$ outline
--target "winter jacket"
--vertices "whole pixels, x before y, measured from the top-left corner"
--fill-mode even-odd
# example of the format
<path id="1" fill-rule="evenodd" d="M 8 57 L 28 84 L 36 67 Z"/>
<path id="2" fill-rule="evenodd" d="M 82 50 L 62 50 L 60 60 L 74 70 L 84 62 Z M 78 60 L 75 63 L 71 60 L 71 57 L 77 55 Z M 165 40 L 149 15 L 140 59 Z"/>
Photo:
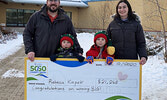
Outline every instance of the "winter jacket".
<path id="1" fill-rule="evenodd" d="M 141 59 L 141 57 L 145 57 L 147 60 L 146 43 L 143 31 L 143 29 L 140 23 L 136 20 L 130 20 L 122 21 L 121 19 L 117 18 L 115 18 L 109 25 L 107 29 L 107 33 L 111 39 L 112 41 L 112 43 L 115 48 L 115 59 L 138 59 L 138 55 Z"/>
<path id="2" fill-rule="evenodd" d="M 72 47 L 67 49 L 61 47 L 57 50 L 56 55 L 57 57 L 62 58 L 75 58 L 76 56 L 76 54 L 73 48 Z"/>
<path id="3" fill-rule="evenodd" d="M 98 47 L 98 46 L 94 44 L 94 45 L 91 46 L 90 50 L 87 51 L 86 56 L 94 56 L 92 57 L 99 59 L 97 58 L 100 52 L 100 47 Z M 103 59 L 104 59 L 108 56 L 111 56 L 107 54 L 107 45 L 105 45 L 103 51 L 102 52 L 102 56 L 101 54 L 102 58 Z"/>
<path id="4" fill-rule="evenodd" d="M 67 33 L 73 35 L 73 36 L 75 40 L 75 48 L 77 52 L 82 54 L 83 53 L 83 49 L 80 46 L 76 37 L 77 37 L 73 26 L 71 20 L 68 16 L 63 13 L 65 12 L 61 9 L 62 8 L 58 9 L 58 16 L 52 23 L 47 13 L 47 8 L 45 4 L 42 9 L 39 11 L 33 14 L 29 20 L 23 34 L 23 38 L 25 47 L 25 52 L 26 54 L 30 52 L 35 52 L 35 56 L 38 57 L 49 57 L 55 53 L 59 46 L 60 48 L 59 40 L 60 42 L 61 35 Z"/>
<path id="5" fill-rule="evenodd" d="M 66 49 L 61 47 L 57 50 L 55 55 L 51 55 L 50 58 L 51 61 L 56 61 L 56 58 L 76 58 L 81 62 L 83 62 L 85 58 L 86 57 L 81 56 L 77 53 L 75 51 L 73 48 L 73 47 Z"/>

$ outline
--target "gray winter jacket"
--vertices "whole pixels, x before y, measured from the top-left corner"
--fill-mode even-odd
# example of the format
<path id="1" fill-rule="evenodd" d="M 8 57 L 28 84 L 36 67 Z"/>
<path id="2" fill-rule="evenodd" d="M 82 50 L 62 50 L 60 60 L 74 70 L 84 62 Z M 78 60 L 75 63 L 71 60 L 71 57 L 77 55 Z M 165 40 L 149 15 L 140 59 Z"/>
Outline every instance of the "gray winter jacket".
<path id="1" fill-rule="evenodd" d="M 65 15 L 63 10 L 61 9 L 58 10 L 58 16 L 52 23 L 47 13 L 47 8 L 45 4 L 42 9 L 39 11 L 33 14 L 29 20 L 23 34 L 23 38 L 25 47 L 25 52 L 26 54 L 30 52 L 35 52 L 35 56 L 38 57 L 49 57 L 54 54 L 55 54 L 57 49 L 59 48 L 61 35 L 66 33 L 71 34 L 72 34 L 75 40 L 75 42 L 74 40 L 76 46 L 75 47 L 76 52 L 81 53 L 83 53 L 83 49 L 80 46 L 76 37 L 77 37 L 76 33 L 73 26 L 70 18 L 66 15 Z"/>
<path id="2" fill-rule="evenodd" d="M 145 57 L 147 59 L 146 43 L 145 38 L 141 24 L 138 21 L 134 20 L 130 20 L 122 21 L 121 19 L 117 18 L 115 18 L 109 25 L 107 29 L 107 33 L 111 39 L 112 43 L 115 48 L 115 59 L 138 59 L 138 55 L 141 59 L 141 57 Z"/>

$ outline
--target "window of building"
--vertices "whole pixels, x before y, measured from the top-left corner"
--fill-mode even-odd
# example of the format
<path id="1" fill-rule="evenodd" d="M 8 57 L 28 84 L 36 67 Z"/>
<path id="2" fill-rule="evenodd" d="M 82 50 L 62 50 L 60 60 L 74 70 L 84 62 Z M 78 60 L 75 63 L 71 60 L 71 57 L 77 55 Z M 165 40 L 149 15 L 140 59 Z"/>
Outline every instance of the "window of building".
<path id="1" fill-rule="evenodd" d="M 65 12 L 65 14 L 69 16 L 70 19 L 72 19 L 72 12 Z"/>
<path id="2" fill-rule="evenodd" d="M 22 27 L 26 26 L 27 22 L 29 18 L 35 11 L 36 10 L 32 10 L 18 9 L 7 9 L 6 12 L 6 26 L 13 26 Z"/>
<path id="3" fill-rule="evenodd" d="M 26 26 L 27 23 L 30 17 L 35 11 L 36 10 L 32 10 L 20 9 L 7 9 L 6 12 L 6 26 L 18 27 L 22 27 Z M 72 12 L 65 12 L 68 16 L 72 19 Z"/>

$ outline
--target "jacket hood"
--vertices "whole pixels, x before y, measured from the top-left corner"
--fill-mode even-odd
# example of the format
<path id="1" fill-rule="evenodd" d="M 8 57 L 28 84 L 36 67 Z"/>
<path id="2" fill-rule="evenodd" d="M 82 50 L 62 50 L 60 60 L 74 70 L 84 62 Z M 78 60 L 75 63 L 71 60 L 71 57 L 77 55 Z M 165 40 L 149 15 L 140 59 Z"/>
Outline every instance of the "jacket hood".
<path id="1" fill-rule="evenodd" d="M 137 13 L 133 13 L 134 16 L 136 16 L 135 21 L 136 21 L 140 23 L 141 23 L 140 17 Z M 114 15 L 111 15 L 111 18 L 112 20 L 117 19 L 116 16 L 116 14 L 112 14 Z"/>

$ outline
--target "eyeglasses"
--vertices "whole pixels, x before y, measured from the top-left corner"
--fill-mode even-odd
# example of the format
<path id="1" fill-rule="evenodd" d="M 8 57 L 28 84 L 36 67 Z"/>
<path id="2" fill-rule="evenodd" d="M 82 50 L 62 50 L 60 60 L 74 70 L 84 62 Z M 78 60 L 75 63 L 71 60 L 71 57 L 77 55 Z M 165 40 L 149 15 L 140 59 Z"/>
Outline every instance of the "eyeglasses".
<path id="1" fill-rule="evenodd" d="M 59 0 L 49 0 L 47 1 L 54 2 L 52 1 L 56 2 L 59 2 Z"/>

